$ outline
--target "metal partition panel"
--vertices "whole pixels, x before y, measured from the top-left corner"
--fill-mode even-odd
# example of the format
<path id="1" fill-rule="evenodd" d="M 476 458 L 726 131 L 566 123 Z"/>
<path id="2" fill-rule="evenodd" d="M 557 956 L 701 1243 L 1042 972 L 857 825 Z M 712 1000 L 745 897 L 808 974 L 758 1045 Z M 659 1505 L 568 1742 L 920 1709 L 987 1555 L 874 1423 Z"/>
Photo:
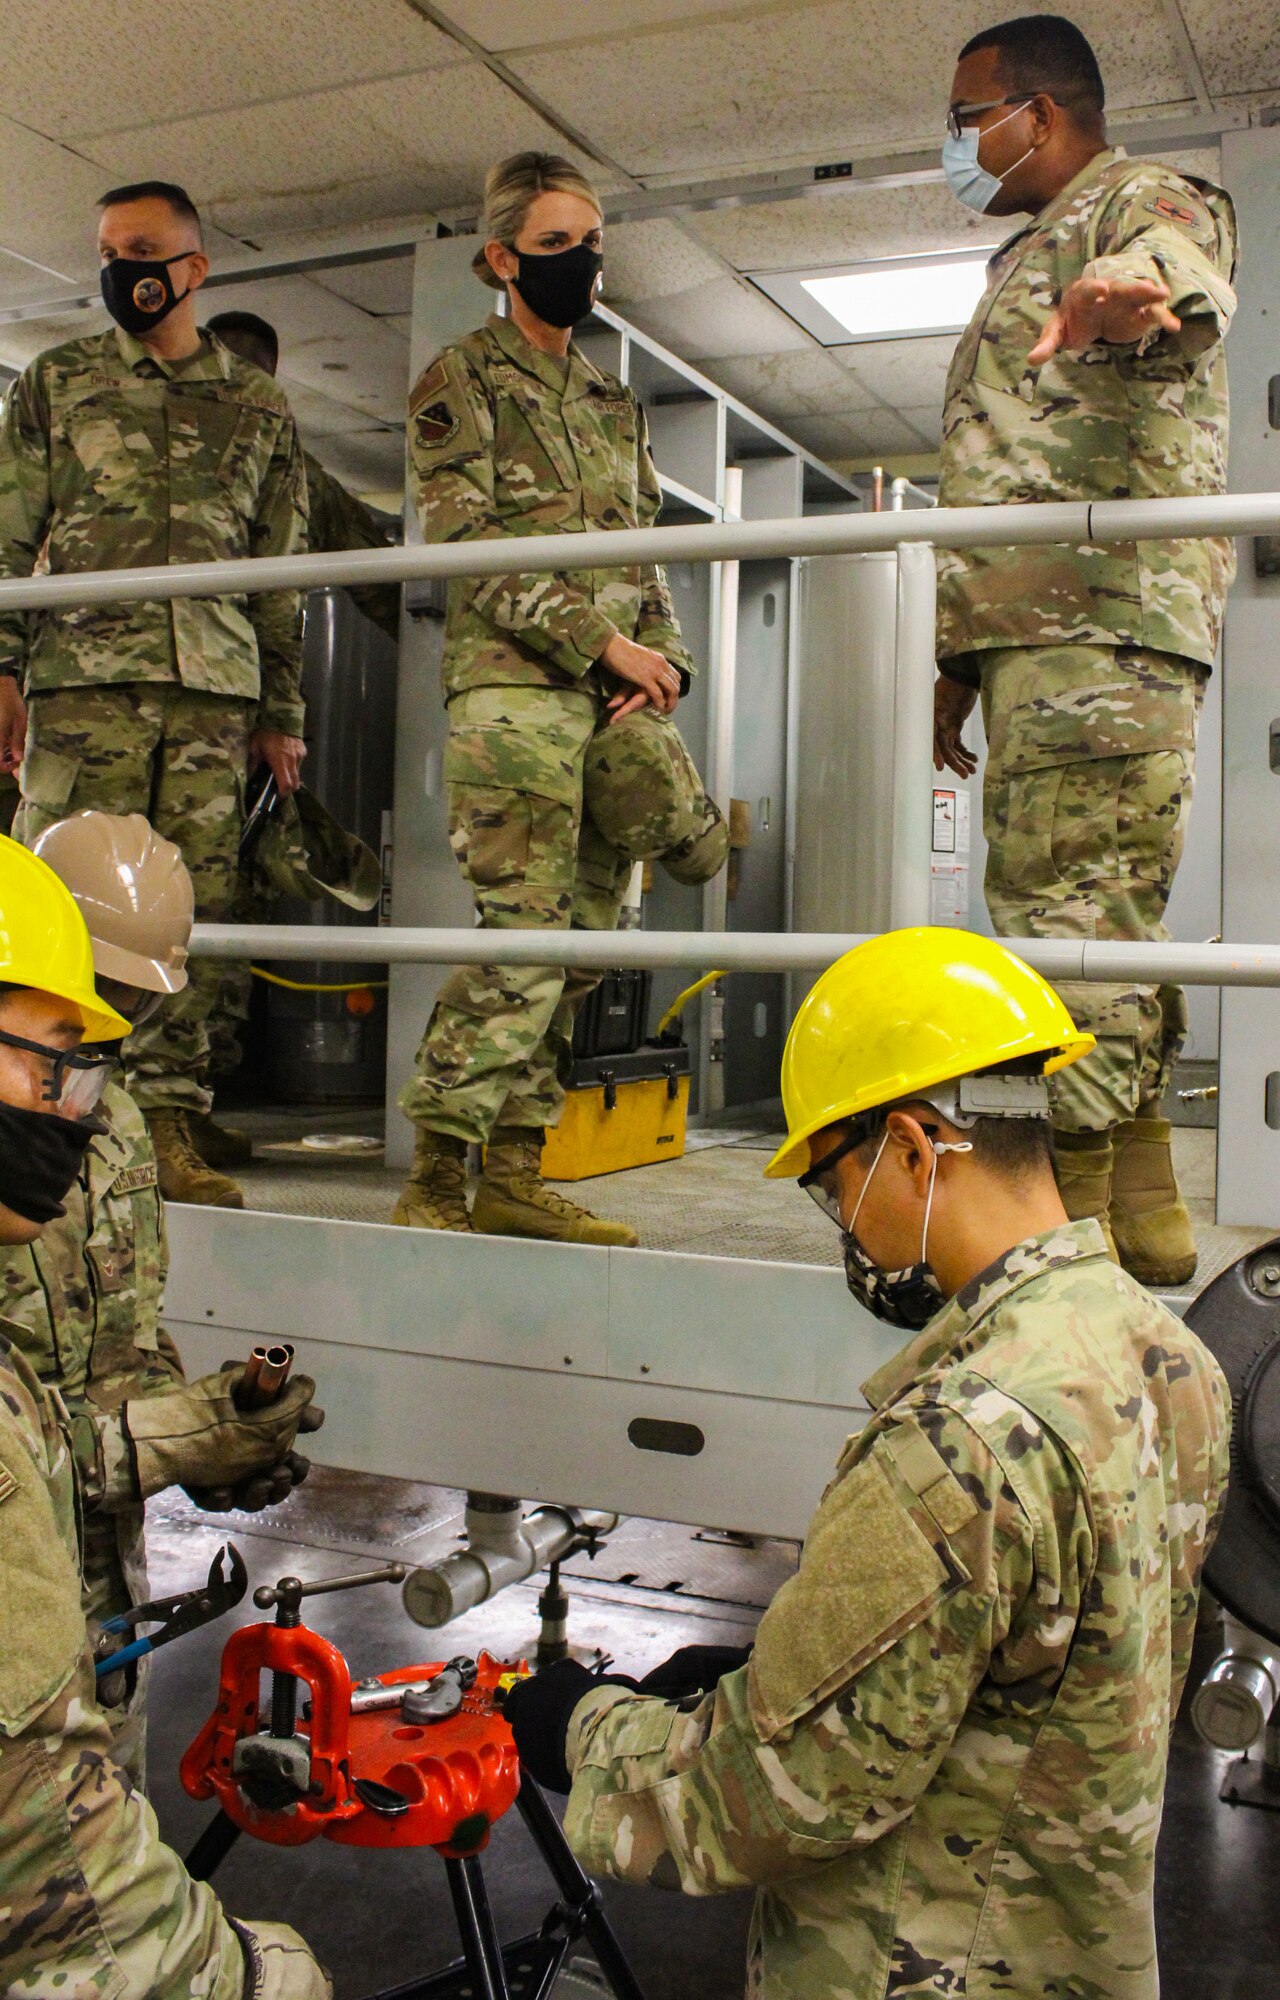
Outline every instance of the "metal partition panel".
<path id="1" fill-rule="evenodd" d="M 174 1206 L 169 1211 L 173 1262 L 165 1315 L 191 1372 L 201 1372 L 263 1337 L 288 1337 L 320 1384 L 328 1421 L 313 1443 L 320 1459 L 346 1468 L 765 1533 L 802 1535 L 845 1437 L 866 1417 L 858 1383 L 896 1350 L 901 1338 L 854 1305 L 839 1271 L 792 1265 L 409 1232 L 382 1226 Z"/>

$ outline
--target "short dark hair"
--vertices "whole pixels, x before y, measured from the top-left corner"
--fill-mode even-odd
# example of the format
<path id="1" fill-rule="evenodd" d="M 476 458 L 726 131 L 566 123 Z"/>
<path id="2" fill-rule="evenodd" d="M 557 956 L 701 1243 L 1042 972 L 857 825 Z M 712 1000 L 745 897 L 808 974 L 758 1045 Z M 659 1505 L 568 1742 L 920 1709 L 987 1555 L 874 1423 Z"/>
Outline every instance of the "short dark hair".
<path id="1" fill-rule="evenodd" d="M 203 245 L 203 230 L 199 212 L 186 190 L 178 184 L 160 180 L 148 180 L 112 188 L 99 198 L 98 207 L 103 210 L 115 206 L 147 199 L 157 199 L 165 202 L 176 216 L 193 224 Z"/>
<path id="2" fill-rule="evenodd" d="M 265 372 L 274 374 L 279 358 L 279 342 L 277 333 L 273 326 L 260 316 L 244 310 L 229 310 L 213 316 L 207 323 L 207 330 L 225 340 L 230 336 L 238 335 L 257 346 L 263 354 L 271 357 Z"/>
<path id="3" fill-rule="evenodd" d="M 1011 92 L 1027 91 L 1028 96 L 1042 90 L 1087 125 L 1101 122 L 1106 96 L 1099 64 L 1090 42 L 1075 24 L 1061 15 L 1039 14 L 1012 19 L 974 35 L 960 51 L 960 61 L 988 47 L 997 50 L 1000 78 Z"/>
<path id="4" fill-rule="evenodd" d="M 1048 1117 L 978 1117 L 972 1126 L 964 1128 L 965 1135 L 972 1143 L 974 1161 L 1007 1179 L 1020 1182 L 1044 1170 L 1053 1171 L 1054 1159 L 1052 1125 Z M 910 1101 L 900 1102 L 863 1112 L 850 1126 L 859 1128 L 856 1149 L 862 1151 L 882 1137 L 891 1109 L 914 1109 Z M 1042 1052 L 985 1067 L 974 1073 L 981 1076 L 1043 1076 L 1047 1056 Z M 922 1109 L 929 1100 L 920 1099 Z"/>

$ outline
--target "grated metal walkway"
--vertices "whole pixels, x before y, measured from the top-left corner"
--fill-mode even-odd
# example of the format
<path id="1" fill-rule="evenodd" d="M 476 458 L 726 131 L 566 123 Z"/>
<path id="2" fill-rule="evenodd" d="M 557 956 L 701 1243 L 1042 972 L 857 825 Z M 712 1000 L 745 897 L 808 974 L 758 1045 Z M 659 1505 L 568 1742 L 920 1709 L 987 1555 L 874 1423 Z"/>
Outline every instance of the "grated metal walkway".
<path id="1" fill-rule="evenodd" d="M 682 1159 L 567 1184 L 564 1191 L 582 1205 L 635 1226 L 646 1249 L 839 1267 L 841 1258 L 837 1233 L 813 1205 L 790 1184 L 764 1181 L 763 1166 L 779 1135 L 757 1127 L 704 1129 L 690 1134 L 689 1149 Z M 381 1130 L 377 1110 L 316 1110 L 231 1113 L 227 1118 L 252 1133 L 257 1150 L 254 1165 L 238 1174 L 249 1207 L 276 1213 L 382 1223 L 389 1221 L 403 1176 L 384 1165 L 380 1149 L 345 1155 L 301 1143 L 308 1134 L 356 1142 Z M 1178 1127 L 1173 1137 L 1177 1171 L 1195 1226 L 1201 1257 L 1193 1289 L 1199 1290 L 1244 1253 L 1276 1233 L 1268 1229 L 1218 1226 L 1213 1218 L 1217 1134 L 1209 1128 Z"/>

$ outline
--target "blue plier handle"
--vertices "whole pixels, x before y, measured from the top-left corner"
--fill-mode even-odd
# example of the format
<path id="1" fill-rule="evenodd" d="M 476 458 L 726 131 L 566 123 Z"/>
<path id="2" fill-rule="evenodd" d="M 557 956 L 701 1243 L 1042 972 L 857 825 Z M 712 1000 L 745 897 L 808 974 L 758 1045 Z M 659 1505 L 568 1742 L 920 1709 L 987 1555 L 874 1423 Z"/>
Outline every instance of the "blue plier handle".
<path id="1" fill-rule="evenodd" d="M 100 1629 L 102 1635 L 128 1634 L 142 1624 L 157 1624 L 159 1629 L 146 1636 L 135 1637 L 95 1661 L 95 1675 L 99 1678 L 109 1675 L 230 1610 L 242 1600 L 247 1590 L 247 1569 L 238 1549 L 230 1542 L 219 1547 L 211 1563 L 205 1586 L 163 1599 L 150 1601 L 104 1621 Z M 228 1573 L 223 1575 L 223 1559 L 229 1557 Z M 99 1639 L 99 1652 L 105 1641 Z"/>

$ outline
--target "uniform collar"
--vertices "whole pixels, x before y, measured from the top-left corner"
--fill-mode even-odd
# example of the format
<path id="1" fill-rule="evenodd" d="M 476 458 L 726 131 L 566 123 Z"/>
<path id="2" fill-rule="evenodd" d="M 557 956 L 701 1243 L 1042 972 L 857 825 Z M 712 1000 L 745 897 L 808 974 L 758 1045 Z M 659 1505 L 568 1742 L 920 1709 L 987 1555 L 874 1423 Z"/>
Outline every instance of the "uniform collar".
<path id="1" fill-rule="evenodd" d="M 591 384 L 604 382 L 601 374 L 571 340 L 566 358 L 567 374 L 555 357 L 548 356 L 529 342 L 512 319 L 495 313 L 488 316 L 486 325 L 509 360 L 566 400 L 583 395 Z"/>
<path id="2" fill-rule="evenodd" d="M 992 254 L 989 263 L 993 266 L 1027 235 L 1041 229 L 1049 222 L 1081 192 L 1092 184 L 1104 170 L 1127 159 L 1124 147 L 1102 148 L 1057 195 L 999 246 Z"/>
<path id="3" fill-rule="evenodd" d="M 978 1330 L 995 1308 L 1015 1292 L 1057 1268 L 1074 1262 L 1106 1257 L 1106 1246 L 1099 1224 L 1091 1218 L 1062 1225 L 1050 1231 L 1022 1240 L 980 1273 L 947 1302 L 920 1333 L 861 1386 L 873 1411 L 900 1399 L 908 1389 L 966 1341 L 971 1351 L 986 1335 Z"/>
<path id="4" fill-rule="evenodd" d="M 197 353 L 179 362 L 169 363 L 157 358 L 135 337 L 117 325 L 111 329 L 121 358 L 130 372 L 137 374 L 145 367 L 156 372 L 165 379 L 180 380 L 226 380 L 229 374 L 229 351 L 203 328 L 199 329 L 202 345 Z"/>

